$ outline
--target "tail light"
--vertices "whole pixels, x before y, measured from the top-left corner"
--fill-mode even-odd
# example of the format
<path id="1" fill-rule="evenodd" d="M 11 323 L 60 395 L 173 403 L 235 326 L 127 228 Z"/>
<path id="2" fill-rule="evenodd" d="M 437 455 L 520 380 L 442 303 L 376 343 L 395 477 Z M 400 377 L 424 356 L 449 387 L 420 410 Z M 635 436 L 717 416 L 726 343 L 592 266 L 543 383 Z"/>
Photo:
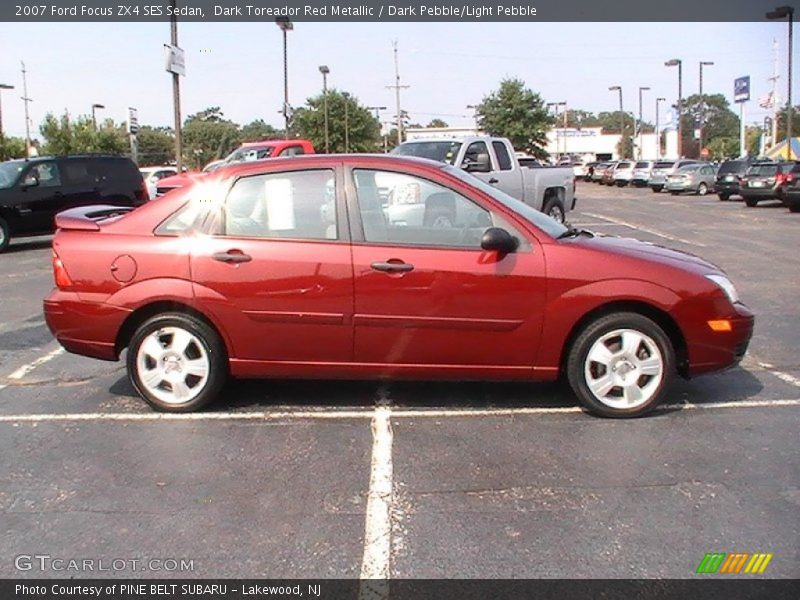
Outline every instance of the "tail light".
<path id="1" fill-rule="evenodd" d="M 780 185 L 787 181 L 787 175 L 783 173 L 778 173 L 775 177 L 775 183 L 779 185 Z"/>
<path id="2" fill-rule="evenodd" d="M 135 193 L 136 197 L 140 202 L 145 203 L 150 200 L 149 193 L 147 186 L 143 179 L 139 188 Z"/>
<path id="3" fill-rule="evenodd" d="M 72 286 L 73 284 L 62 261 L 53 249 L 52 260 L 55 284 L 60 289 L 66 289 Z"/>
<path id="4" fill-rule="evenodd" d="M 795 181 L 795 179 L 794 174 L 790 173 L 790 174 L 785 175 L 784 181 L 786 182 L 784 183 L 790 183 L 794 181 Z"/>

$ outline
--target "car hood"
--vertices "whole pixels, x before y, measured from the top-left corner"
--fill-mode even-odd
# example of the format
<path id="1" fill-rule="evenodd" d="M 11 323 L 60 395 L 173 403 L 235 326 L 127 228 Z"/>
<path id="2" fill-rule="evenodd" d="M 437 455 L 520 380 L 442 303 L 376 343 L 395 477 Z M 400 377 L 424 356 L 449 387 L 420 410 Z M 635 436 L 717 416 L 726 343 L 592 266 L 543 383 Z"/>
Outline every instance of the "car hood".
<path id="1" fill-rule="evenodd" d="M 722 271 L 716 266 L 695 255 L 674 250 L 658 245 L 631 238 L 626 238 L 596 234 L 594 238 L 575 238 L 576 242 L 582 246 L 599 251 L 658 263 L 701 274 L 712 273 L 718 273 Z"/>
<path id="2" fill-rule="evenodd" d="M 163 178 L 157 182 L 157 187 L 166 188 L 173 188 L 184 187 L 190 184 L 199 178 L 203 177 L 205 173 L 192 172 L 190 173 L 185 173 Z"/>

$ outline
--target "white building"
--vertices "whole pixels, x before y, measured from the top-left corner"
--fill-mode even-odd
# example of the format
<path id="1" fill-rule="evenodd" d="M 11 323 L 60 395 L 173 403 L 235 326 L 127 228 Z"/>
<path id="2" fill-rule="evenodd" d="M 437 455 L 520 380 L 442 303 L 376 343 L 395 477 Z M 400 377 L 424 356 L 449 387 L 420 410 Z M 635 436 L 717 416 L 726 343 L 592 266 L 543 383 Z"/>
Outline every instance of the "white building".
<path id="1" fill-rule="evenodd" d="M 617 148 L 621 138 L 620 134 L 604 134 L 601 127 L 587 127 L 582 129 L 572 128 L 553 128 L 547 134 L 547 143 L 546 150 L 552 157 L 560 157 L 566 155 L 579 157 L 587 161 L 600 160 L 616 160 L 620 158 Z M 636 137 L 634 141 L 634 155 L 644 159 L 667 158 L 677 158 L 677 134 L 673 129 L 665 133 L 666 148 L 659 157 L 655 132 Z M 637 149 L 641 138 L 641 154 Z"/>

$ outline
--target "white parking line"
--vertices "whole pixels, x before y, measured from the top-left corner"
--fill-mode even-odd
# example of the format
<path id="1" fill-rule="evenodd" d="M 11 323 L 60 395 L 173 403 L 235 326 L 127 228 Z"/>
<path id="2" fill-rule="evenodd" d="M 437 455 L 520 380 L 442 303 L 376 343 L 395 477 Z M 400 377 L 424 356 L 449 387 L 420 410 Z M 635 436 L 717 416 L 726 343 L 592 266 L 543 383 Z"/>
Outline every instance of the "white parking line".
<path id="1" fill-rule="evenodd" d="M 363 600 L 385 598 L 388 591 L 387 585 L 372 585 L 376 582 L 364 580 L 388 580 L 390 575 L 391 529 L 391 518 L 393 487 L 392 447 L 393 437 L 391 422 L 392 413 L 388 406 L 380 406 L 374 410 L 372 421 L 372 432 L 373 438 L 370 481 L 365 520 L 364 549 L 360 577 L 362 584 L 359 597 Z"/>
<path id="2" fill-rule="evenodd" d="M 596 218 L 637 230 L 669 240 L 691 245 L 702 247 L 706 247 L 706 245 L 697 241 L 691 241 L 651 229 L 640 225 L 617 219 L 593 213 L 585 212 L 584 215 L 591 217 Z"/>
<path id="3" fill-rule="evenodd" d="M 234 413 L 220 412 L 196 413 L 106 413 L 22 414 L 0 415 L 0 423 L 19 422 L 110 421 L 264 421 L 373 419 L 376 415 L 375 410 L 366 408 L 353 410 L 287 411 L 261 411 Z M 448 409 L 391 409 L 386 416 L 391 419 L 408 418 L 487 417 L 520 416 L 551 414 L 572 414 L 584 412 L 577 406 L 563 407 L 531 407 L 474 409 L 470 408 Z M 800 406 L 800 398 L 786 399 L 760 399 L 704 403 L 700 404 L 680 403 L 662 405 L 656 408 L 656 412 L 679 410 L 695 410 L 775 408 Z"/>
<path id="4" fill-rule="evenodd" d="M 761 362 L 757 362 L 758 366 L 764 369 L 773 375 L 785 382 L 800 388 L 800 378 L 798 378 L 789 374 L 776 369 L 775 366 L 769 363 Z"/>
<path id="5" fill-rule="evenodd" d="M 43 356 L 35 360 L 20 367 L 8 376 L 7 379 L 13 381 L 21 379 L 38 367 L 48 362 L 65 351 L 63 347 L 59 347 Z M 8 384 L 0 384 L 0 391 L 8 386 Z"/>

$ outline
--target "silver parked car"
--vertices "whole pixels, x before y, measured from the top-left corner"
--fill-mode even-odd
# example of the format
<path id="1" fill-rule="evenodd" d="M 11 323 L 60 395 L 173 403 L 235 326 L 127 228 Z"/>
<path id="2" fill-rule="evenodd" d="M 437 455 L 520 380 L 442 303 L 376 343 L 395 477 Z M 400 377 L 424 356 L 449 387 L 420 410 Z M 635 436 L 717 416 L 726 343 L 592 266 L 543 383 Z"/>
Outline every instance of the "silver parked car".
<path id="1" fill-rule="evenodd" d="M 683 192 L 692 192 L 698 195 L 702 196 L 707 194 L 709 190 L 713 190 L 716 176 L 716 168 L 708 164 L 700 163 L 696 163 L 683 166 L 677 170 L 674 174 L 667 176 L 665 189 L 674 195 L 677 195 Z"/>
<path id="2" fill-rule="evenodd" d="M 657 161 L 653 166 L 650 177 L 648 181 L 649 186 L 653 192 L 658 193 L 665 187 L 668 176 L 674 174 L 677 170 L 686 165 L 699 163 L 696 160 L 684 159 L 678 160 L 669 160 Z"/>
<path id="3" fill-rule="evenodd" d="M 652 168 L 656 161 L 648 160 L 639 160 L 634 165 L 630 183 L 636 187 L 642 187 L 646 186 L 650 178 Z"/>
<path id="4" fill-rule="evenodd" d="M 612 177 L 613 179 L 613 183 L 620 187 L 628 185 L 632 178 L 635 162 L 631 160 L 622 160 L 614 168 Z"/>

